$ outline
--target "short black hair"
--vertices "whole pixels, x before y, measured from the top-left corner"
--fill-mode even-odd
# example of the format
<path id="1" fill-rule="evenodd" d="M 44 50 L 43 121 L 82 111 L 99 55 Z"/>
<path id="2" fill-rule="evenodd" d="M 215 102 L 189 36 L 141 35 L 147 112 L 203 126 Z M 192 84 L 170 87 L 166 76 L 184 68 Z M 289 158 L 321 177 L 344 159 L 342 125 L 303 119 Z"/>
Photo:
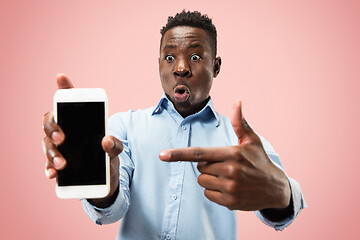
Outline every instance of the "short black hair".
<path id="1" fill-rule="evenodd" d="M 217 49 L 217 33 L 216 28 L 212 22 L 212 18 L 211 20 L 207 15 L 203 15 L 198 11 L 194 11 L 192 12 L 183 10 L 182 12 L 176 14 L 174 17 L 170 16 L 168 18 L 167 24 L 160 30 L 161 36 L 162 34 L 160 45 L 161 45 L 164 36 L 167 31 L 174 27 L 179 26 L 188 26 L 200 28 L 206 31 L 207 32 L 214 55 L 214 57 L 216 57 Z"/>

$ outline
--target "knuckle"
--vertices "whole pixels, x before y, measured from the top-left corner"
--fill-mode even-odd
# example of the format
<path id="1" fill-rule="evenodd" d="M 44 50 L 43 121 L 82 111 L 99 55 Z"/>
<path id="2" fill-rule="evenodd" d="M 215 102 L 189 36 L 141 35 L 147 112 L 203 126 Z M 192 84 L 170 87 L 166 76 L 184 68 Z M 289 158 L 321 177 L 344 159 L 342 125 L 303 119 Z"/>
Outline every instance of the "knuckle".
<path id="1" fill-rule="evenodd" d="M 234 194 L 237 193 L 238 188 L 238 184 L 234 181 L 229 181 L 225 186 L 225 191 L 230 194 Z"/>
<path id="2" fill-rule="evenodd" d="M 232 163 L 227 164 L 225 168 L 225 172 L 226 176 L 227 177 L 231 179 L 238 179 L 241 173 L 241 168 L 236 163 L 232 162 Z"/>
<path id="3" fill-rule="evenodd" d="M 58 154 L 59 156 L 58 151 L 54 144 L 50 141 L 49 137 L 45 137 L 43 141 L 43 145 L 42 145 L 44 153 L 49 161 L 52 161 L 54 157 L 56 157 Z"/>
<path id="4" fill-rule="evenodd" d="M 230 154 L 232 158 L 233 159 L 237 159 L 241 157 L 242 153 L 242 151 L 240 147 L 236 146 L 234 147 L 232 147 L 231 150 Z"/>
<path id="5" fill-rule="evenodd" d="M 46 135 L 50 137 L 51 137 L 52 132 L 56 130 L 60 131 L 60 127 L 58 127 L 58 126 L 54 121 L 53 115 L 51 114 L 52 115 L 48 117 L 44 117 L 43 124 L 43 129 Z"/>
<path id="6" fill-rule="evenodd" d="M 47 149 L 46 153 L 46 157 L 47 155 L 48 160 L 52 161 L 53 159 L 56 155 L 55 151 L 54 150 L 50 148 L 51 149 Z"/>
<path id="7" fill-rule="evenodd" d="M 51 141 L 49 137 L 47 136 L 46 135 L 43 139 L 42 143 L 44 146 L 44 147 L 48 148 L 48 147 L 51 143 Z"/>
<path id="8" fill-rule="evenodd" d="M 257 136 L 258 135 L 254 134 L 250 136 L 247 140 L 246 146 L 247 145 L 257 145 L 262 142 L 261 141 Z"/>
<path id="9" fill-rule="evenodd" d="M 170 153 L 170 158 L 171 160 L 176 159 L 179 161 L 182 161 L 183 157 L 183 154 L 176 149 L 175 150 L 171 150 Z"/>
<path id="10" fill-rule="evenodd" d="M 203 154 L 202 150 L 198 147 L 197 146 L 194 150 L 194 156 L 195 160 L 199 161 L 202 160 L 203 156 Z"/>
<path id="11" fill-rule="evenodd" d="M 235 172 L 236 171 L 234 166 L 231 162 L 230 164 L 226 165 L 225 172 L 226 170 L 226 176 L 230 178 L 234 178 Z"/>

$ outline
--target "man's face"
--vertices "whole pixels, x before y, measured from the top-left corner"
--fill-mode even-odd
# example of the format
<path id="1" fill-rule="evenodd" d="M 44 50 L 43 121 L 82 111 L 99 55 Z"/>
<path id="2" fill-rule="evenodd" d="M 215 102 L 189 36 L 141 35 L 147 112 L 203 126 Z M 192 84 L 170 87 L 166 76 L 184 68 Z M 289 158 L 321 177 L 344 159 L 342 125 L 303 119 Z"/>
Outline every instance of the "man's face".
<path id="1" fill-rule="evenodd" d="M 163 37 L 160 49 L 159 70 L 162 86 L 166 95 L 172 102 L 179 113 L 184 117 L 199 111 L 205 106 L 209 97 L 209 93 L 212 85 L 213 77 L 216 77 L 220 69 L 221 59 L 214 56 L 206 31 L 202 29 L 188 26 L 178 26 L 167 31 Z"/>

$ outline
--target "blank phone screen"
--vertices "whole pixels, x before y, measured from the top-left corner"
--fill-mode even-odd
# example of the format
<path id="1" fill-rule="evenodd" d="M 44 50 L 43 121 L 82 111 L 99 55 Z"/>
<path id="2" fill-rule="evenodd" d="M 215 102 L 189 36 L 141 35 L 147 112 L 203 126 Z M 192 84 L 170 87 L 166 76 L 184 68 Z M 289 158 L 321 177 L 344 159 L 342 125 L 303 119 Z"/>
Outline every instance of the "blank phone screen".
<path id="1" fill-rule="evenodd" d="M 57 102 L 57 116 L 59 125 L 65 133 L 65 142 L 57 147 L 67 161 L 66 167 L 62 170 L 58 172 L 58 185 L 61 186 L 86 185 L 95 185 L 106 184 L 106 164 L 105 153 L 101 145 L 102 138 L 105 136 L 105 111 L 104 102 L 79 102 L 63 103 Z"/>

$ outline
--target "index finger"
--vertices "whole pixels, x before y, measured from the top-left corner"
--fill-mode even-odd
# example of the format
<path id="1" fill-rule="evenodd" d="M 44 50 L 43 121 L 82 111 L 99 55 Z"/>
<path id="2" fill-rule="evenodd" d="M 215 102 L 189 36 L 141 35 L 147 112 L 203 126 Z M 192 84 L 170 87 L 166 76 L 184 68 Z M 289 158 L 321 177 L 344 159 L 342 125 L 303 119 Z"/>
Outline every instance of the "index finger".
<path id="1" fill-rule="evenodd" d="M 160 152 L 159 156 L 162 161 L 174 162 L 175 161 L 203 162 L 222 162 L 232 158 L 233 153 L 231 145 L 228 147 L 193 147 L 174 149 L 168 149 Z"/>

